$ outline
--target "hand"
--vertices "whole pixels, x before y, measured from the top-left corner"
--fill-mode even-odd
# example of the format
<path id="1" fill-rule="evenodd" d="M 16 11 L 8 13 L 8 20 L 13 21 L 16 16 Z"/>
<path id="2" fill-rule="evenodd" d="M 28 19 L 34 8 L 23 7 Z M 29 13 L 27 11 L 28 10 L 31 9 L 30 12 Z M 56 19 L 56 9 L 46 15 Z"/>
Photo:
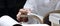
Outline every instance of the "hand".
<path id="1" fill-rule="evenodd" d="M 17 20 L 20 21 L 20 18 L 21 12 L 26 13 L 24 12 L 29 13 L 32 12 L 28 9 L 20 9 L 17 15 Z"/>

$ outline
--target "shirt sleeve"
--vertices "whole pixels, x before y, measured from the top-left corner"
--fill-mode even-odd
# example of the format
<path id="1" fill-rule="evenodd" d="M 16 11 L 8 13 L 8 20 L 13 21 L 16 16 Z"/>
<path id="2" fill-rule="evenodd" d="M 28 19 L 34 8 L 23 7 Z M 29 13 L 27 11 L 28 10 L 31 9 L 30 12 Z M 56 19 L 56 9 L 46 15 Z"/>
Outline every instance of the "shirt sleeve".
<path id="1" fill-rule="evenodd" d="M 24 6 L 24 8 L 28 9 L 33 10 L 35 5 L 36 5 L 35 0 L 27 0 Z"/>
<path id="2" fill-rule="evenodd" d="M 55 10 L 60 10 L 60 1 L 59 1 L 56 6 Z"/>

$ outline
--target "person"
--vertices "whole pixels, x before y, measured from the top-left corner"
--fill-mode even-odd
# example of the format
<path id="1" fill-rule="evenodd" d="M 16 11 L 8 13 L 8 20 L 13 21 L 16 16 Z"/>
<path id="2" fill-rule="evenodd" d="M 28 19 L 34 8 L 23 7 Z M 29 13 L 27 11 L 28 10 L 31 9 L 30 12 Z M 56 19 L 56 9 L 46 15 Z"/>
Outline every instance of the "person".
<path id="1" fill-rule="evenodd" d="M 14 19 L 16 20 L 16 14 L 17 14 L 19 9 L 23 8 L 24 5 L 26 0 L 0 0 L 0 17 L 6 15 L 10 16 Z"/>
<path id="2" fill-rule="evenodd" d="M 57 4 L 60 0 L 27 0 L 22 10 L 21 8 L 18 13 L 17 15 L 17 19 L 19 19 L 20 15 L 21 12 L 19 12 L 22 11 L 26 10 L 27 11 L 25 12 L 32 13 L 36 14 L 40 16 L 43 16 L 43 18 L 41 17 L 43 19 L 48 12 L 53 11 L 54 11 Z M 48 24 L 50 23 L 45 23 Z"/>

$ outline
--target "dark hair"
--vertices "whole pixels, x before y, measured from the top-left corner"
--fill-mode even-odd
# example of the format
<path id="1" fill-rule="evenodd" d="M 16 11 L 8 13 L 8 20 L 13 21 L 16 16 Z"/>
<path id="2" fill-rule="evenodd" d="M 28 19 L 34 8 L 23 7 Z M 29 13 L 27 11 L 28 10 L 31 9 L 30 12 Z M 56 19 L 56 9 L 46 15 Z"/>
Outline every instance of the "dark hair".
<path id="1" fill-rule="evenodd" d="M 23 25 L 17 24 L 12 25 L 15 26 L 21 26 Z"/>

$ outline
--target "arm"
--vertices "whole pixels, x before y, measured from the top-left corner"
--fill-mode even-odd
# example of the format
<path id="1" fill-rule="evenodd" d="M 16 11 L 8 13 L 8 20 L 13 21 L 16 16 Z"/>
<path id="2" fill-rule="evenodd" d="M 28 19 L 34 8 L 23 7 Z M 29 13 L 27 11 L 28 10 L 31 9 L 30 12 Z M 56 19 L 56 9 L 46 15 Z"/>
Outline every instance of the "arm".
<path id="1" fill-rule="evenodd" d="M 27 0 L 24 6 L 24 9 L 28 9 L 33 10 L 35 5 L 36 5 L 35 0 Z"/>

